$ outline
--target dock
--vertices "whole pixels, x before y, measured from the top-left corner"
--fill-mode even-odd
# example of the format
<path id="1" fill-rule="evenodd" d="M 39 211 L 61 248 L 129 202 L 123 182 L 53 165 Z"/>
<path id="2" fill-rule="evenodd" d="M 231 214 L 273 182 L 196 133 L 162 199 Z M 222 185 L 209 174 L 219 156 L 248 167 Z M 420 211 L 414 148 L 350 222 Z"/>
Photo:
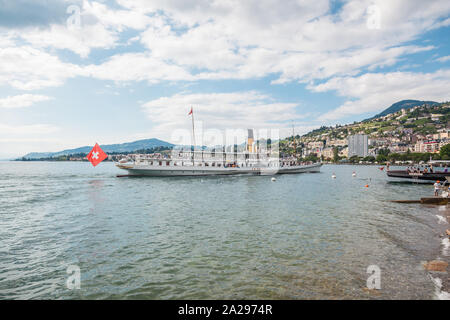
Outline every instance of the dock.
<path id="1" fill-rule="evenodd" d="M 408 204 L 415 203 L 426 204 L 441 205 L 445 205 L 449 203 L 450 198 L 444 197 L 424 197 L 419 200 L 391 200 L 391 202 L 398 203 L 403 203 Z"/>

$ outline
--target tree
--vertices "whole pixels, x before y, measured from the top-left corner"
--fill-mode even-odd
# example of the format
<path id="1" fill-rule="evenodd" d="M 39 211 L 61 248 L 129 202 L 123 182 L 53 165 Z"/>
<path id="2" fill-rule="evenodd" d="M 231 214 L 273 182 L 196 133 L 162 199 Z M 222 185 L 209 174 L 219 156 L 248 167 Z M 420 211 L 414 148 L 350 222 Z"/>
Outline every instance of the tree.
<path id="1" fill-rule="evenodd" d="M 386 156 L 382 154 L 378 154 L 376 158 L 376 161 L 380 163 L 385 162 L 387 161 L 387 157 Z"/>
<path id="2" fill-rule="evenodd" d="M 374 163 L 373 162 L 375 161 L 375 157 L 373 156 L 368 156 L 364 158 L 363 161 L 368 162 Z"/>
<path id="3" fill-rule="evenodd" d="M 441 149 L 440 147 L 440 155 L 442 158 L 445 157 L 449 158 L 450 156 L 450 144 L 446 144 L 448 145 L 444 145 Z"/>
<path id="4" fill-rule="evenodd" d="M 311 155 L 306 156 L 304 160 L 307 161 L 317 162 L 320 159 L 316 156 L 318 155 L 314 153 L 309 154 Z"/>
<path id="5" fill-rule="evenodd" d="M 335 147 L 333 149 L 333 162 L 337 163 L 339 160 L 339 156 L 338 149 L 339 148 Z"/>
<path id="6" fill-rule="evenodd" d="M 383 148 L 385 149 L 381 149 L 378 151 L 378 155 L 388 156 L 390 152 L 391 151 L 387 148 Z"/>
<path id="7" fill-rule="evenodd" d="M 351 157 L 350 156 L 349 161 L 352 163 L 358 163 L 360 161 L 360 157 L 359 157 L 355 155 Z"/>

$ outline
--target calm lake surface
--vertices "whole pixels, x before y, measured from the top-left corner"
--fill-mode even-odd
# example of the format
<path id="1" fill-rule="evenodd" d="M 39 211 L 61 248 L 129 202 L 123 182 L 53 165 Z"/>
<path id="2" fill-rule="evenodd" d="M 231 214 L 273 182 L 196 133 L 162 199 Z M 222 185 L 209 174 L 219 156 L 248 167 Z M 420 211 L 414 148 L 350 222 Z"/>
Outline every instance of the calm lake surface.
<path id="1" fill-rule="evenodd" d="M 385 201 L 393 199 L 416 199 L 433 193 L 432 186 L 388 183 L 386 175 L 375 166 L 323 165 L 321 173 L 309 174 L 279 175 L 274 183 L 269 176 L 254 176 L 174 178 L 117 178 L 115 174 L 124 173 L 109 163 L 103 163 L 94 169 L 88 162 L 0 162 L 0 298 L 7 299 L 294 299 L 433 299 L 435 288 L 422 265 L 422 261 L 435 259 L 441 249 L 439 235 L 445 227 L 439 220 L 439 208 L 413 204 L 396 204 Z M 381 290 L 373 294 L 365 290 L 368 265 L 377 265 L 381 270 Z M 67 289 L 67 267 L 77 265 L 81 273 L 81 289 Z M 331 179 L 333 171 L 338 178 Z M 358 177 L 351 177 L 354 170 Z"/>

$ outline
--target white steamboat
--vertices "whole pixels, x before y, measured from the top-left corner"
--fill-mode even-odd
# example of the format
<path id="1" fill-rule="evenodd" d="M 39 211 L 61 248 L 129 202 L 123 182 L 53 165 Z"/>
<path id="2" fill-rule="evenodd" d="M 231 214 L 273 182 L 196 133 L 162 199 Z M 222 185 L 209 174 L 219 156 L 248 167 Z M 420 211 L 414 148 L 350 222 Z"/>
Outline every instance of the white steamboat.
<path id="1" fill-rule="evenodd" d="M 177 151 L 173 151 L 171 157 L 156 157 L 152 155 L 136 155 L 134 162 L 122 161 L 116 164 L 118 168 L 126 170 L 130 176 L 206 176 L 229 175 L 268 175 L 292 173 L 320 172 L 321 163 L 305 163 L 299 162 L 293 157 L 283 159 L 266 154 L 243 152 L 221 152 L 199 151 L 193 152 Z"/>

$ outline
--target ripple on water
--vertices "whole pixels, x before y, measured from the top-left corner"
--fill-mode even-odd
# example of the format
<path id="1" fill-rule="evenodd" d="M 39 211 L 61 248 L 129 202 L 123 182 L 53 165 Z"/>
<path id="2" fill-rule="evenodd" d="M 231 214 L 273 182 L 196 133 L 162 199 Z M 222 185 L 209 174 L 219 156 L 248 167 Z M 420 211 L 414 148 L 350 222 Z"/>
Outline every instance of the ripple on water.
<path id="1" fill-rule="evenodd" d="M 394 299 L 433 298 L 434 288 L 419 263 L 440 251 L 435 208 L 390 203 L 385 200 L 418 198 L 429 191 L 427 186 L 387 184 L 383 173 L 375 167 L 323 166 L 321 174 L 281 175 L 274 184 L 265 177 L 168 178 L 116 179 L 117 170 L 110 162 L 94 168 L 85 163 L 1 162 L 0 189 L 3 195 L 0 201 L 0 297 L 18 298 L 143 299 L 266 299 Z M 376 297 L 365 292 L 368 265 L 379 265 L 382 271 L 382 289 Z M 72 291 L 66 289 L 67 267 L 74 264 L 81 268 L 81 289 Z M 337 179 L 329 180 L 332 172 L 336 172 Z M 358 179 L 352 177 L 352 171 L 357 171 Z M 370 178 L 370 188 L 364 188 Z"/>

